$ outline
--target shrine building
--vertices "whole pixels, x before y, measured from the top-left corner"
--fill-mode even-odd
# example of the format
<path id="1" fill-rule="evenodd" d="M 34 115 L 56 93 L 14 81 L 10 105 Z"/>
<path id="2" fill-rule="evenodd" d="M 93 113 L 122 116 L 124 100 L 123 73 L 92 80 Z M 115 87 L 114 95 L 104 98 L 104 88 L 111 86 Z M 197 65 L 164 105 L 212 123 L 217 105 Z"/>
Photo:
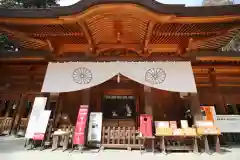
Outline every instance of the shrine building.
<path id="1" fill-rule="evenodd" d="M 153 120 L 177 120 L 184 119 L 185 110 L 189 107 L 195 120 L 201 117 L 200 105 L 214 106 L 217 114 L 228 114 L 229 106 L 236 113 L 240 112 L 240 52 L 222 49 L 240 32 L 240 5 L 219 6 L 189 7 L 182 5 L 172 5 L 162 4 L 153 0 L 83 0 L 71 6 L 42 9 L 14 9 L 0 8 L 0 32 L 18 48 L 14 50 L 0 50 L 0 133 L 5 134 L 11 133 L 22 135 L 25 131 L 35 96 L 47 96 L 48 100 L 46 108 L 52 110 L 51 118 L 54 128 L 66 124 L 75 125 L 78 110 L 80 105 L 88 105 L 90 110 L 96 112 L 103 112 L 103 126 L 110 126 L 139 127 L 139 114 L 145 113 L 153 115 Z"/>

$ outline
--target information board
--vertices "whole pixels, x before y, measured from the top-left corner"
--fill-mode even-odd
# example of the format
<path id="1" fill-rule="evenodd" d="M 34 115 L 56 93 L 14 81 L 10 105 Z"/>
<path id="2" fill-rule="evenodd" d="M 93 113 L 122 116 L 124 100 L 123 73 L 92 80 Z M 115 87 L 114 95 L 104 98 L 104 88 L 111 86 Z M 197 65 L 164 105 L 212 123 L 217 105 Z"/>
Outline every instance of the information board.
<path id="1" fill-rule="evenodd" d="M 97 146 L 101 143 L 101 139 L 102 123 L 102 112 L 92 112 L 91 111 L 89 120 L 88 137 L 88 144 L 92 145 L 90 146 L 94 146 L 99 147 Z"/>
<path id="2" fill-rule="evenodd" d="M 28 125 L 26 131 L 25 138 L 29 139 L 32 138 L 33 138 L 34 134 L 35 130 L 34 132 L 36 124 L 41 112 L 44 111 L 45 105 L 46 107 L 47 97 L 36 97 L 34 101 L 34 103 L 32 107 L 32 111 L 30 115 L 29 122 L 28 120 Z"/>
<path id="3" fill-rule="evenodd" d="M 39 116 L 36 122 L 35 129 L 34 128 L 34 133 L 33 140 L 43 140 L 44 138 L 44 137 L 47 127 L 51 112 L 50 110 L 44 110 L 46 111 L 42 111 Z"/>
<path id="4" fill-rule="evenodd" d="M 219 128 L 222 133 L 240 133 L 240 115 L 217 115 L 217 121 L 216 119 L 215 125 Z"/>
<path id="5" fill-rule="evenodd" d="M 73 144 L 84 145 L 85 143 L 85 132 L 86 124 L 88 116 L 88 105 L 81 105 L 79 110 L 76 124 L 75 129 L 74 137 L 73 140 Z"/>

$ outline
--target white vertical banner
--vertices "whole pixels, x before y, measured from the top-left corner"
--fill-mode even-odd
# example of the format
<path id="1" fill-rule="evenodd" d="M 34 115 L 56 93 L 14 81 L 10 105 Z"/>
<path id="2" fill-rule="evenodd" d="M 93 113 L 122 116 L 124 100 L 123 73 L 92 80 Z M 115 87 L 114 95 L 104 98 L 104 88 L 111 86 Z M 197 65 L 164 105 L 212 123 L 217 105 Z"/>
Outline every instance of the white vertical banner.
<path id="1" fill-rule="evenodd" d="M 49 110 L 45 110 L 41 112 L 36 122 L 35 126 L 34 133 L 41 133 L 45 134 L 48 123 L 50 117 L 51 111 Z"/>
<path id="2" fill-rule="evenodd" d="M 101 139 L 102 123 L 102 113 L 100 112 L 92 112 L 91 111 L 89 120 L 88 137 L 88 144 L 95 145 L 97 145 L 101 143 Z"/>
<path id="3" fill-rule="evenodd" d="M 34 132 L 37 120 L 40 115 L 41 112 L 44 111 L 45 105 L 46 107 L 47 97 L 36 97 L 34 101 L 34 103 L 32 107 L 32 111 L 29 118 L 28 125 L 26 131 L 25 138 L 29 138 L 27 139 L 33 138 L 34 134 Z"/>

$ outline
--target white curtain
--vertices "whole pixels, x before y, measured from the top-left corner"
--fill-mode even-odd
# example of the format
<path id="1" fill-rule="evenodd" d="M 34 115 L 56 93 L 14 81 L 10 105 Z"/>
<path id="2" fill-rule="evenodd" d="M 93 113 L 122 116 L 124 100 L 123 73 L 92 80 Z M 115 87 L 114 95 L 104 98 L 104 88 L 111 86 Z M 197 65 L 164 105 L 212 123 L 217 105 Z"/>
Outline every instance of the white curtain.
<path id="1" fill-rule="evenodd" d="M 68 63 L 49 63 L 48 66 L 45 77 L 41 92 L 68 92 L 80 90 L 92 87 L 100 84 L 110 79 L 115 76 L 118 72 L 115 66 L 116 64 L 111 62 L 109 63 L 84 62 L 70 62 Z"/>
<path id="2" fill-rule="evenodd" d="M 159 89 L 176 92 L 197 92 L 196 88 L 195 81 L 192 69 L 191 64 L 190 62 L 131 62 L 129 63 L 123 63 L 125 64 L 120 66 L 121 70 L 120 73 L 125 76 L 135 81 L 144 85 Z"/>
<path id="3" fill-rule="evenodd" d="M 137 82 L 147 86 L 155 88 L 169 91 L 180 92 L 197 92 L 191 64 L 190 62 L 109 62 L 105 63 L 89 62 L 70 62 L 68 63 L 49 63 L 48 67 L 42 88 L 42 92 L 67 92 L 85 89 L 98 85 L 110 79 L 119 73 Z"/>

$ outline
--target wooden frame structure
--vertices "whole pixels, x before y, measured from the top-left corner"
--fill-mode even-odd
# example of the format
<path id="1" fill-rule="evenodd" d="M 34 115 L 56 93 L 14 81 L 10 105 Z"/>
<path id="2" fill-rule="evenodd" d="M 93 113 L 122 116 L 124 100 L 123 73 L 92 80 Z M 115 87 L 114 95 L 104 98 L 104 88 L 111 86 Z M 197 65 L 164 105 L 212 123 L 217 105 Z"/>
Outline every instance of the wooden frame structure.
<path id="1" fill-rule="evenodd" d="M 159 3 L 153 0 L 83 0 L 71 6 L 46 9 L 28 9 L 24 10 L 14 9 L 0 9 L 0 33 L 7 35 L 21 49 L 15 52 L 0 51 L 0 76 L 1 74 L 0 85 L 1 102 L 6 101 L 6 94 L 12 98 L 17 95 L 17 108 L 10 125 L 9 129 L 16 133 L 20 126 L 26 126 L 27 120 L 22 118 L 26 105 L 26 101 L 39 94 L 47 67 L 48 62 L 83 61 L 191 61 L 198 90 L 197 104 L 215 105 L 218 113 L 224 113 L 226 104 L 240 104 L 240 60 L 240 52 L 225 52 L 220 49 L 240 32 L 240 5 L 208 7 L 186 7 L 182 5 L 168 5 Z M 109 81 L 92 89 L 71 93 L 61 93 L 57 95 L 46 94 L 50 99 L 46 106 L 49 107 L 51 102 L 55 102 L 55 109 L 53 117 L 53 126 L 55 127 L 59 124 L 62 113 L 70 112 L 66 106 L 78 107 L 79 103 L 83 103 L 96 106 L 95 111 L 100 111 L 101 100 L 104 90 L 113 89 L 117 82 L 117 78 L 115 77 Z M 131 89 L 139 93 L 138 112 L 142 112 L 145 101 L 158 105 L 154 100 L 147 100 L 147 97 L 164 97 L 179 104 L 184 105 L 178 94 L 169 94 L 163 91 L 153 90 L 149 93 L 145 93 L 143 87 L 122 76 L 115 94 L 121 94 L 124 89 Z M 74 118 L 77 109 L 73 109 L 69 115 Z M 166 102 L 164 106 L 174 105 Z M 6 121 L 7 116 L 0 117 Z"/>

